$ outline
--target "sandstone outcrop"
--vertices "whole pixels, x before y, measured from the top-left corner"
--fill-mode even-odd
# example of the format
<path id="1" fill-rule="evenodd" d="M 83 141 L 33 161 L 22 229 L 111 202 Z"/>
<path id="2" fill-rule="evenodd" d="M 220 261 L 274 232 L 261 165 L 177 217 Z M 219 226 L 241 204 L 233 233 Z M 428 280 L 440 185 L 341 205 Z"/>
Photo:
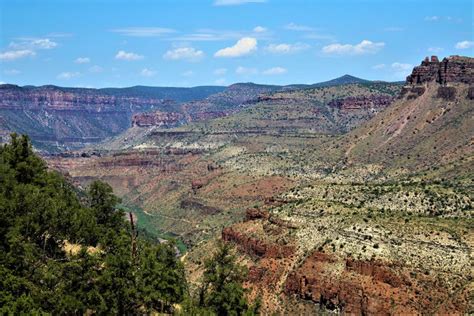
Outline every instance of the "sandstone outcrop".
<path id="1" fill-rule="evenodd" d="M 259 257 L 272 258 L 285 258 L 289 257 L 293 255 L 295 251 L 294 247 L 290 245 L 281 245 L 273 243 L 266 242 L 257 238 L 249 236 L 242 232 L 236 230 L 232 227 L 227 227 L 222 230 L 222 240 L 229 242 L 234 242 L 241 250 L 246 252 L 247 254 Z"/>
<path id="2" fill-rule="evenodd" d="M 445 58 L 440 62 L 436 56 L 432 56 L 430 60 L 427 56 L 425 59 L 421 64 L 421 65 L 414 68 L 411 75 L 406 78 L 407 84 L 422 84 L 428 82 L 435 81 L 440 84 L 459 83 L 471 84 L 474 83 L 474 58 L 459 56 L 452 56 Z"/>
<path id="3" fill-rule="evenodd" d="M 285 287 L 285 292 L 289 295 L 294 295 L 298 297 L 316 302 L 331 310 L 337 310 L 343 314 L 354 315 L 410 315 L 422 313 L 434 314 L 449 311 L 450 314 L 460 314 L 467 309 L 468 301 L 466 291 L 460 293 L 460 297 L 451 297 L 448 290 L 440 284 L 437 280 L 426 275 L 419 275 L 400 265 L 387 263 L 377 260 L 362 261 L 349 258 L 344 259 L 331 254 L 315 251 L 307 258 L 299 268 L 289 274 Z"/>

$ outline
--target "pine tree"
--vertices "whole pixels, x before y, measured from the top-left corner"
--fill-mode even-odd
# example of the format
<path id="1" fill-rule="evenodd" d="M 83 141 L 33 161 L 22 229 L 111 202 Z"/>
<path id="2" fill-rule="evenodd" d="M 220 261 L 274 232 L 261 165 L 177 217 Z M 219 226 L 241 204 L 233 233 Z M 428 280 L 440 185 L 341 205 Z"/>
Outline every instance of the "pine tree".
<path id="1" fill-rule="evenodd" d="M 255 306 L 250 306 L 245 297 L 245 291 L 242 285 L 247 273 L 246 268 L 236 263 L 236 257 L 230 245 L 223 242 L 219 242 L 217 251 L 212 258 L 208 259 L 205 263 L 205 270 L 203 276 L 203 281 L 199 293 L 199 306 L 207 308 L 219 315 L 247 315 L 257 313 Z"/>

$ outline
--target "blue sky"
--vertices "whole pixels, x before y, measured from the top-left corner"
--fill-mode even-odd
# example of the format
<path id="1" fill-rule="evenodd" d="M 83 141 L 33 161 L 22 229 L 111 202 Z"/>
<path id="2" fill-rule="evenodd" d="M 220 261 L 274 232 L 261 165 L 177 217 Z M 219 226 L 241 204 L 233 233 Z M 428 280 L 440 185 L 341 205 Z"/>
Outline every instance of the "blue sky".
<path id="1" fill-rule="evenodd" d="M 427 55 L 447 56 L 455 54 L 473 56 L 473 5 L 471 0 L 419 1 L 334 0 L 330 1 L 274 0 L 148 0 L 124 1 L 120 0 L 72 1 L 44 0 L 38 1 L 0 0 L 0 82 L 27 85 L 53 84 L 63 86 L 100 87 L 121 87 L 137 85 L 164 86 L 226 85 L 238 82 L 251 82 L 274 84 L 313 83 L 331 79 L 346 73 L 368 79 L 401 80 Z"/>

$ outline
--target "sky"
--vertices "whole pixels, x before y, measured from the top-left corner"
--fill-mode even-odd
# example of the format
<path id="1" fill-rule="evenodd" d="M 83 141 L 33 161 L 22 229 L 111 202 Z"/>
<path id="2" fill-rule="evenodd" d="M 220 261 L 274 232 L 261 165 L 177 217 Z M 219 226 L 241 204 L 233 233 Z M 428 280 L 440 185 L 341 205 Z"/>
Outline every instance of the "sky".
<path id="1" fill-rule="evenodd" d="M 86 0 L 0 0 L 0 82 L 22 85 L 42 85 L 49 84 L 74 87 L 124 87 L 137 85 L 166 86 L 228 85 L 238 82 L 252 82 L 270 84 L 316 83 L 348 74 L 366 79 L 393 81 L 403 80 L 425 56 L 474 55 L 473 0 L 422 1 L 418 0 L 330 0 L 146 0 Z"/>

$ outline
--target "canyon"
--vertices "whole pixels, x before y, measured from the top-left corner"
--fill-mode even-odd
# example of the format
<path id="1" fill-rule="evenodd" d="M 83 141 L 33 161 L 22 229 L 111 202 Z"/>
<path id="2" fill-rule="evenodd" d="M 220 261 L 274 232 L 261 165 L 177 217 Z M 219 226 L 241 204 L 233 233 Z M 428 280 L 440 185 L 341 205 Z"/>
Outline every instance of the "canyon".
<path id="1" fill-rule="evenodd" d="M 76 151 L 52 152 L 45 154 L 49 167 L 62 173 L 80 189 L 95 179 L 106 180 L 123 200 L 122 206 L 136 213 L 139 225 L 159 239 L 166 233 L 186 245 L 184 261 L 192 291 L 202 274 L 204 262 L 219 238 L 234 246 L 240 262 L 247 266 L 249 272 L 245 284 L 250 300 L 261 299 L 263 314 L 300 314 L 334 312 L 345 314 L 465 314 L 473 311 L 472 298 L 473 199 L 472 178 L 474 171 L 472 107 L 474 58 L 453 56 L 440 61 L 436 58 L 425 59 L 403 83 L 372 82 L 344 77 L 338 81 L 313 85 L 271 86 L 248 84 L 236 84 L 196 100 L 155 99 L 137 103 L 125 95 L 127 104 L 134 104 L 117 130 Z M 62 111 L 75 106 L 75 98 L 54 106 L 56 97 L 27 106 L 60 107 Z M 93 96 L 79 102 L 86 112 Z M 114 108 L 97 101 L 104 113 Z M 17 95 L 8 91 L 9 99 Z"/>

